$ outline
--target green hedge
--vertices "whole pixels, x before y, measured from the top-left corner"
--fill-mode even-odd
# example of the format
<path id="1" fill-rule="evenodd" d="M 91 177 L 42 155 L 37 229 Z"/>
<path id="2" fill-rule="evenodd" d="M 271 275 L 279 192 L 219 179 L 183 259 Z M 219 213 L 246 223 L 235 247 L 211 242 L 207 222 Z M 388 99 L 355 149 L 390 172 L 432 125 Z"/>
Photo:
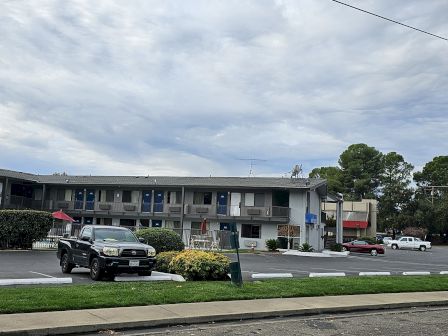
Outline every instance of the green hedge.
<path id="1" fill-rule="evenodd" d="M 150 245 L 155 248 L 157 253 L 169 251 L 180 251 L 184 250 L 185 246 L 180 236 L 172 230 L 163 228 L 147 228 L 136 231 L 136 235 L 145 239 L 146 243 Z"/>
<path id="2" fill-rule="evenodd" d="M 197 250 L 186 250 L 181 252 L 170 261 L 169 268 L 169 272 L 181 275 L 187 280 L 223 280 L 227 279 L 227 275 L 230 271 L 230 259 L 226 256 L 222 254 Z"/>
<path id="3" fill-rule="evenodd" d="M 47 212 L 31 210 L 0 210 L 0 248 L 31 248 L 33 242 L 45 238 L 52 226 L 53 220 L 51 213 Z"/>

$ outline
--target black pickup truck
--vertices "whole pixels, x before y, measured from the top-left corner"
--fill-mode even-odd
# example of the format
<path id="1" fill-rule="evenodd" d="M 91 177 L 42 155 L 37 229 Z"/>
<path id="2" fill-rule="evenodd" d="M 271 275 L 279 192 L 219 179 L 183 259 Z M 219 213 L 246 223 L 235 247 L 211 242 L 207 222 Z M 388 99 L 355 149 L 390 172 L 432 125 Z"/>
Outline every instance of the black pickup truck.
<path id="1" fill-rule="evenodd" d="M 84 267 L 90 269 L 90 277 L 94 280 L 99 280 L 105 277 L 113 281 L 116 274 L 123 273 L 137 273 L 140 275 L 151 275 L 151 272 L 155 265 L 155 256 L 156 252 L 154 248 L 145 244 L 135 236 L 133 232 L 126 228 L 121 227 L 94 225 L 87 225 L 82 228 L 78 238 L 59 239 L 57 256 L 60 261 L 60 265 L 63 273 L 70 273 L 74 267 Z"/>

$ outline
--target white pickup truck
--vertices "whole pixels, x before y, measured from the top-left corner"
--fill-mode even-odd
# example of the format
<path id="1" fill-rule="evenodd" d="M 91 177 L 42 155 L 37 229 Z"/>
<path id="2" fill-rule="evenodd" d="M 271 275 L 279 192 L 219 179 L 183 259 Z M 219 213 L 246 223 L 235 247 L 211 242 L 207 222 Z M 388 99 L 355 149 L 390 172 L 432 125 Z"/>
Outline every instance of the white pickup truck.
<path id="1" fill-rule="evenodd" d="M 413 237 L 402 237 L 397 240 L 390 240 L 387 242 L 387 246 L 392 248 L 393 249 L 417 249 L 421 251 L 426 251 L 427 249 L 431 249 L 431 242 L 426 241 L 422 241 L 421 239 Z"/>

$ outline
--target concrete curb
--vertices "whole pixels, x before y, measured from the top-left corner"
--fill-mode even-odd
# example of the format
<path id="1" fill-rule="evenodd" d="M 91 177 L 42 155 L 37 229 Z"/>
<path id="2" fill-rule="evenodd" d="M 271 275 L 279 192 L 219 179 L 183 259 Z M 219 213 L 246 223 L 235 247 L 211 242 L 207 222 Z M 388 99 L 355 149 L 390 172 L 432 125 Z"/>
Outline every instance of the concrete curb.
<path id="1" fill-rule="evenodd" d="M 49 284 L 72 284 L 72 279 L 71 277 L 69 278 L 36 278 L 14 279 L 0 279 L 0 286 L 19 285 L 28 285 Z"/>
<path id="2" fill-rule="evenodd" d="M 254 273 L 256 274 L 252 274 L 251 277 L 253 279 L 265 279 L 282 278 L 293 278 L 293 277 L 292 273 Z"/>
<path id="3" fill-rule="evenodd" d="M 103 330 L 117 330 L 154 327 L 160 327 L 172 325 L 255 319 L 270 317 L 309 315 L 327 313 L 344 313 L 362 311 L 429 306 L 435 306 L 448 305 L 448 292 L 431 292 L 427 293 L 399 293 L 355 295 L 302 298 L 268 299 L 239 301 L 208 302 L 199 303 L 164 305 L 158 306 L 124 307 L 104 309 L 95 309 L 76 311 L 0 315 L 0 336 L 35 335 L 56 335 L 95 332 Z M 75 321 L 79 321 L 80 325 L 71 325 Z M 4 320 L 9 322 L 2 326 Z"/>
<path id="4" fill-rule="evenodd" d="M 309 275 L 309 277 L 344 277 L 347 275 L 343 272 L 325 273 L 317 273 L 311 272 Z"/>

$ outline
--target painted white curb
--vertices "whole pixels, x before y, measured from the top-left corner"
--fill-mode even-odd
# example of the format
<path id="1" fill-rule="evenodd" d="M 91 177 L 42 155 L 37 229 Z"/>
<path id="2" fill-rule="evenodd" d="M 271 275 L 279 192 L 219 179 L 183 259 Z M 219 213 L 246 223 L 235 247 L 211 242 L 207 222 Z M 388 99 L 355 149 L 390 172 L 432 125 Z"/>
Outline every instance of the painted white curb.
<path id="1" fill-rule="evenodd" d="M 291 278 L 293 277 L 292 273 L 255 273 L 257 274 L 252 274 L 251 277 L 253 279 L 261 279 L 278 278 Z"/>
<path id="2" fill-rule="evenodd" d="M 336 272 L 334 273 L 311 273 L 310 272 L 309 277 L 343 277 L 347 275 L 343 272 Z"/>
<path id="3" fill-rule="evenodd" d="M 152 276 L 117 276 L 115 279 L 116 282 L 123 282 L 142 281 L 171 281 L 171 277 L 167 276 L 154 276 L 150 275 Z"/>
<path id="4" fill-rule="evenodd" d="M 406 275 L 430 275 L 430 272 L 425 271 L 421 272 L 417 271 L 413 271 L 411 272 L 404 272 L 401 274 Z"/>
<path id="5" fill-rule="evenodd" d="M 283 253 L 281 254 L 286 255 L 293 255 L 307 257 L 323 257 L 325 258 L 332 257 L 328 254 L 326 254 L 314 252 L 303 252 L 294 250 L 290 250 Z"/>
<path id="6" fill-rule="evenodd" d="M 359 272 L 359 276 L 389 276 L 392 274 L 389 272 Z"/>
<path id="7" fill-rule="evenodd" d="M 168 276 L 170 277 L 172 281 L 183 282 L 185 282 L 186 281 L 183 276 L 175 274 L 160 272 L 156 271 L 152 271 L 152 276 Z"/>
<path id="8" fill-rule="evenodd" d="M 448 275 L 448 271 L 441 271 L 440 274 L 443 275 Z"/>
<path id="9" fill-rule="evenodd" d="M 333 257 L 347 257 L 350 253 L 350 251 L 339 252 L 328 250 L 323 250 L 322 253 L 324 254 L 328 254 Z"/>
<path id="10" fill-rule="evenodd" d="M 0 286 L 13 285 L 22 285 L 43 284 L 71 284 L 72 282 L 72 278 L 26 278 L 24 279 L 0 279 Z"/>
<path id="11" fill-rule="evenodd" d="M 136 275 L 132 276 L 117 276 L 115 277 L 115 281 L 119 282 L 140 281 L 172 281 L 185 282 L 185 280 L 182 276 L 174 274 L 159 272 L 153 271 L 150 276 L 140 276 Z"/>

